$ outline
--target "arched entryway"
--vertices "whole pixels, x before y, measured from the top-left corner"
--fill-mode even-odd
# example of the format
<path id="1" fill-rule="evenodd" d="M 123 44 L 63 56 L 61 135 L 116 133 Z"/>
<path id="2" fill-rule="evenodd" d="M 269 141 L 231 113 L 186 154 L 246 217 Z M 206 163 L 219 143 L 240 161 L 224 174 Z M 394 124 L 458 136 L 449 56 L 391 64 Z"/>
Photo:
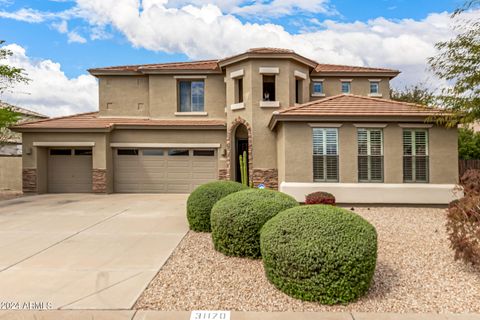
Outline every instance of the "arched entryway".
<path id="1" fill-rule="evenodd" d="M 251 182 L 253 170 L 252 163 L 253 163 L 252 150 L 252 131 L 249 123 L 244 119 L 238 116 L 230 125 L 227 134 L 227 166 L 226 179 L 231 180 L 240 181 L 241 179 L 239 167 L 239 155 L 243 154 L 243 151 L 246 151 L 248 160 L 248 171 L 249 179 Z"/>
<path id="2" fill-rule="evenodd" d="M 239 156 L 245 153 L 248 159 L 249 154 L 249 150 L 248 145 L 249 145 L 248 136 L 248 130 L 246 126 L 240 123 L 235 129 L 234 135 L 234 143 L 233 147 L 234 153 L 233 151 L 234 156 L 232 160 L 234 167 L 233 173 L 234 175 L 233 180 L 238 181 L 236 182 L 241 182 L 241 174 Z"/>

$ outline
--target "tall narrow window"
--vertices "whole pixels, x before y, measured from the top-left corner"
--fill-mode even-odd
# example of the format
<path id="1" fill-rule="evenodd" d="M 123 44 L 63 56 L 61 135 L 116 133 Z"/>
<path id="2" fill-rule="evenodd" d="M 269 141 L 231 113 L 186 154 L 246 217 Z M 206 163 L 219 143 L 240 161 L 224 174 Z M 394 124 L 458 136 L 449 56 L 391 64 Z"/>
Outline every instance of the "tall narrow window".
<path id="1" fill-rule="evenodd" d="M 347 81 L 342 81 L 341 85 L 341 89 L 342 93 L 347 94 L 349 94 L 351 91 L 351 82 Z"/>
<path id="2" fill-rule="evenodd" d="M 295 79 L 295 103 L 297 103 L 298 104 L 304 102 L 302 101 L 303 89 L 303 80 L 301 79 Z"/>
<path id="3" fill-rule="evenodd" d="M 428 131 L 424 129 L 405 129 L 403 132 L 403 168 L 404 182 L 418 182 L 427 183 L 429 179 L 429 169 L 428 146 Z"/>
<path id="4" fill-rule="evenodd" d="M 313 175 L 314 181 L 333 182 L 338 182 L 339 171 L 338 166 L 338 130 L 335 128 L 313 128 Z"/>
<path id="5" fill-rule="evenodd" d="M 179 81 L 179 92 L 180 112 L 200 112 L 204 111 L 204 80 L 187 81 L 181 80 L 183 81 Z"/>
<path id="6" fill-rule="evenodd" d="M 275 86 L 275 76 L 267 75 L 263 75 L 263 101 L 276 101 Z"/>
<path id="7" fill-rule="evenodd" d="M 370 129 L 360 128 L 357 133 L 358 143 L 358 178 L 359 182 L 383 182 L 383 131 L 380 129 Z"/>
<path id="8" fill-rule="evenodd" d="M 235 103 L 242 103 L 243 101 L 243 78 L 239 78 L 235 79 Z"/>

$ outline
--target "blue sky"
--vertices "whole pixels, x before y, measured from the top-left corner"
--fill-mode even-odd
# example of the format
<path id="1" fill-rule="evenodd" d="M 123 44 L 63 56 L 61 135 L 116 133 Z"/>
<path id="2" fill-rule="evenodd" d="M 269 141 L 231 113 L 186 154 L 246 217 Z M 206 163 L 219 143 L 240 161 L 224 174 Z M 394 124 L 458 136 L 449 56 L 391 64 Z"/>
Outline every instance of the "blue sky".
<path id="1" fill-rule="evenodd" d="M 11 63 L 17 63 L 35 76 L 46 78 L 45 64 L 59 83 L 50 83 L 51 88 L 59 84 L 59 90 L 81 90 L 74 85 L 84 86 L 84 90 L 94 91 L 94 83 L 86 73 L 86 69 L 101 66 L 161 62 L 220 57 L 243 51 L 249 47 L 268 46 L 289 47 L 320 62 L 396 67 L 404 71 L 398 81 L 398 86 L 428 80 L 430 76 L 425 71 L 425 59 L 434 53 L 434 43 L 452 36 L 449 13 L 463 4 L 463 0 L 373 0 L 369 1 L 341 0 L 211 0 L 143 0 L 141 8 L 135 0 L 26 0 L 22 1 L 0 0 L 0 39 L 4 39 L 17 56 Z M 11 94 L 4 98 L 50 114 L 64 114 L 95 108 L 96 93 L 84 93 L 69 105 L 66 97 L 42 96 L 32 83 L 30 88 L 19 88 L 29 93 L 23 96 Z M 35 83 L 42 80 L 33 79 Z"/>

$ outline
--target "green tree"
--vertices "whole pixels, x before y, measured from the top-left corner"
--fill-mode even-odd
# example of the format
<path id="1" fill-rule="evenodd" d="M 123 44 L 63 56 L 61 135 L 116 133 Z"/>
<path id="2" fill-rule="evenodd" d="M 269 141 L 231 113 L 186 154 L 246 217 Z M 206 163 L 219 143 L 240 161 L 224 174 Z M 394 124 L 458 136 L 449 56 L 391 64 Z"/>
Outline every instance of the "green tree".
<path id="1" fill-rule="evenodd" d="M 475 159 L 480 159 L 480 133 L 475 132 L 471 129 L 467 128 L 460 128 L 459 131 L 458 142 L 459 154 L 459 158 L 464 160 Z"/>
<path id="2" fill-rule="evenodd" d="M 461 8 L 455 11 L 452 17 L 455 21 L 456 25 L 455 30 L 457 34 L 453 39 L 435 44 L 439 53 L 428 60 L 430 68 L 439 78 L 447 81 L 449 86 L 443 90 L 439 98 L 440 105 L 444 106 L 446 113 L 446 117 L 439 118 L 441 122 L 448 126 L 454 126 L 459 123 L 471 123 L 480 119 L 480 21 L 464 19 L 461 16 L 466 10 L 479 7 L 480 5 L 480 0 L 470 0 Z"/>
<path id="3" fill-rule="evenodd" d="M 9 126 L 15 123 L 19 120 L 20 115 L 9 108 L 5 108 L 1 107 L 1 95 L 7 90 L 13 86 L 18 83 L 27 83 L 31 80 L 27 78 L 24 69 L 10 66 L 3 61 L 13 54 L 11 51 L 1 46 L 6 41 L 0 40 L 0 144 L 6 142 L 11 134 L 7 128 Z"/>
<path id="4" fill-rule="evenodd" d="M 423 84 L 416 84 L 418 85 L 408 86 L 403 89 L 399 90 L 391 89 L 391 99 L 398 101 L 419 104 L 427 106 L 433 106 L 435 101 L 435 97 L 434 93 Z"/>

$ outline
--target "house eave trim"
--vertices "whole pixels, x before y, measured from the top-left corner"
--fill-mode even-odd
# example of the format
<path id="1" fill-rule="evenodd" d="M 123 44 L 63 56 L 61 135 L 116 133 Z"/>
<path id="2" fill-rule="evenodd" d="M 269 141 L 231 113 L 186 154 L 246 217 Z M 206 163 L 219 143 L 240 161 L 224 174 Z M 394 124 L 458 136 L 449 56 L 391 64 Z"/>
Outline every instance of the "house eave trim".
<path id="1" fill-rule="evenodd" d="M 53 142 L 33 142 L 33 146 L 36 147 L 93 147 L 95 146 L 95 142 L 60 142 L 57 141 Z"/>
<path id="2" fill-rule="evenodd" d="M 110 147 L 117 148 L 192 148 L 205 149 L 220 148 L 222 144 L 216 143 L 210 143 L 212 144 L 204 143 L 193 143 L 195 144 L 189 143 L 110 143 Z"/>

